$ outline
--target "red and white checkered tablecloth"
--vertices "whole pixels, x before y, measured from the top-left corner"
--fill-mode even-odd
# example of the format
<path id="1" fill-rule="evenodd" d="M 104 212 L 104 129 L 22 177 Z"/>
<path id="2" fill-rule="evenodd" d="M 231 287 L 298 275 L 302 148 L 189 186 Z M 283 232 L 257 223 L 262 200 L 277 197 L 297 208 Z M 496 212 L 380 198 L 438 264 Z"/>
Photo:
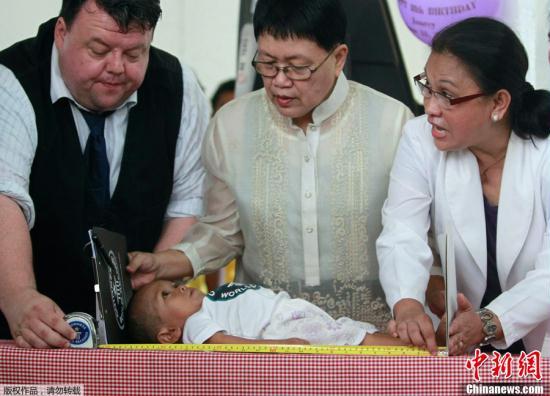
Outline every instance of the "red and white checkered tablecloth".
<path id="1" fill-rule="evenodd" d="M 394 357 L 335 355 L 316 355 L 169 351 L 108 350 L 103 349 L 33 350 L 17 348 L 12 342 L 0 341 L 0 384 L 82 384 L 86 395 L 277 395 L 465 395 L 465 385 L 475 383 L 472 372 L 465 368 L 467 357 Z M 485 364 L 479 369 L 481 383 L 521 383 L 545 385 L 545 395 L 549 392 L 546 382 L 550 375 L 550 359 L 541 359 L 542 382 L 530 377 L 518 378 L 516 373 L 509 378 L 495 378 L 491 376 L 491 364 Z"/>

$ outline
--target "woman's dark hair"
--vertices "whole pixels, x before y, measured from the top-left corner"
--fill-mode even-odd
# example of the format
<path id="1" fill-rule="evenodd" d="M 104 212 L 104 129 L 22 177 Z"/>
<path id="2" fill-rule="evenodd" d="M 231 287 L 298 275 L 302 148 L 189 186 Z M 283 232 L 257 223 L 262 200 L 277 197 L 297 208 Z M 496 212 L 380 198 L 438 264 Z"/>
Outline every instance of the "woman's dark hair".
<path id="1" fill-rule="evenodd" d="M 258 0 L 253 18 L 254 32 L 257 41 L 261 34 L 268 34 L 277 39 L 283 39 L 295 38 L 312 40 L 328 52 L 337 45 L 345 42 L 347 19 L 342 5 L 339 0 Z"/>
<path id="2" fill-rule="evenodd" d="M 507 90 L 511 96 L 511 102 L 509 110 L 511 126 L 515 133 L 522 138 L 527 139 L 534 137 L 547 138 L 550 134 L 550 92 L 546 90 L 534 90 L 532 85 L 525 80 L 528 67 L 528 59 L 527 54 L 520 40 L 508 26 L 498 21 L 484 17 L 474 17 L 456 23 L 439 32 L 434 38 L 432 44 L 432 51 L 439 53 L 449 53 L 457 57 L 468 69 L 483 92 L 490 95 L 501 89 Z"/>
<path id="3" fill-rule="evenodd" d="M 162 13 L 160 5 L 160 0 L 94 0 L 99 9 L 103 10 L 115 20 L 123 32 L 127 32 L 131 25 L 136 25 L 145 30 L 154 29 Z M 63 0 L 61 11 L 59 16 L 62 17 L 69 28 L 79 12 L 87 0 Z"/>

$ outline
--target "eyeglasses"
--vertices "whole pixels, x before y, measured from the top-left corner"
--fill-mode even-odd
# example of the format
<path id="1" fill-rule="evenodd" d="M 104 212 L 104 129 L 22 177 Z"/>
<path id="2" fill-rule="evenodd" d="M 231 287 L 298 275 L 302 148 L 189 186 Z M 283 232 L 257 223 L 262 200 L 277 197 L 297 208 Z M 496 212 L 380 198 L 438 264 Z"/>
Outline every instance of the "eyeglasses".
<path id="1" fill-rule="evenodd" d="M 284 66 L 278 66 L 273 62 L 266 62 L 254 60 L 252 61 L 252 65 L 255 69 L 257 73 L 266 78 L 274 78 L 281 70 L 285 75 L 285 76 L 291 80 L 302 81 L 311 78 L 312 74 L 320 68 L 328 59 L 338 46 L 336 46 L 329 52 L 322 62 L 315 67 L 290 65 Z"/>
<path id="2" fill-rule="evenodd" d="M 440 106 L 447 108 L 449 108 L 454 105 L 472 100 L 485 95 L 485 93 L 481 93 L 454 98 L 446 93 L 433 90 L 427 83 L 420 81 L 426 78 L 426 73 L 421 73 L 413 78 L 415 83 L 418 88 L 421 95 L 425 98 L 429 98 L 434 97 Z"/>

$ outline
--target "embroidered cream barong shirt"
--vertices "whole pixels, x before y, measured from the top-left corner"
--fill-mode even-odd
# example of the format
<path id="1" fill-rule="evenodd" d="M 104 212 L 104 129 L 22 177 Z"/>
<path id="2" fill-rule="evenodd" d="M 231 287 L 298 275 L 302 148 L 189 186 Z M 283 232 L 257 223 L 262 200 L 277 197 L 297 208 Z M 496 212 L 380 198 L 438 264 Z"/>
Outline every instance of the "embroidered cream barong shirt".
<path id="1" fill-rule="evenodd" d="M 378 277 L 375 242 L 381 230 L 381 208 L 387 193 L 389 173 L 403 124 L 413 116 L 405 105 L 368 87 L 347 80 L 342 72 L 329 98 L 315 109 L 306 133 L 280 114 L 262 89 L 232 101 L 218 112 L 209 127 L 203 146 L 202 156 L 208 174 L 205 189 L 205 216 L 192 228 L 184 241 L 175 248 L 183 251 L 189 257 L 196 275 L 219 269 L 235 257 L 240 257 L 235 280 L 245 283 L 255 283 L 277 290 L 286 290 L 291 296 L 307 299 L 336 317 L 346 316 L 382 327 L 391 318 Z"/>

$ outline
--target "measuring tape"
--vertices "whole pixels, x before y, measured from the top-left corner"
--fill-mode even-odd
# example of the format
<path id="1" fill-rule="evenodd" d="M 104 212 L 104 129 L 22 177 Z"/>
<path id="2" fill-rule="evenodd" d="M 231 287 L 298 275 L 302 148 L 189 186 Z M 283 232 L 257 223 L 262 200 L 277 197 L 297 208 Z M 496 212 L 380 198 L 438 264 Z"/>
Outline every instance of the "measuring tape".
<path id="1" fill-rule="evenodd" d="M 303 354 L 353 355 L 384 356 L 432 356 L 427 350 L 410 346 L 338 346 L 316 345 L 283 345 L 261 344 L 101 344 L 99 348 L 130 350 L 152 350 L 175 351 L 196 351 L 219 352 L 258 353 Z M 446 356 L 446 352 L 445 348 L 440 348 L 437 356 Z"/>

